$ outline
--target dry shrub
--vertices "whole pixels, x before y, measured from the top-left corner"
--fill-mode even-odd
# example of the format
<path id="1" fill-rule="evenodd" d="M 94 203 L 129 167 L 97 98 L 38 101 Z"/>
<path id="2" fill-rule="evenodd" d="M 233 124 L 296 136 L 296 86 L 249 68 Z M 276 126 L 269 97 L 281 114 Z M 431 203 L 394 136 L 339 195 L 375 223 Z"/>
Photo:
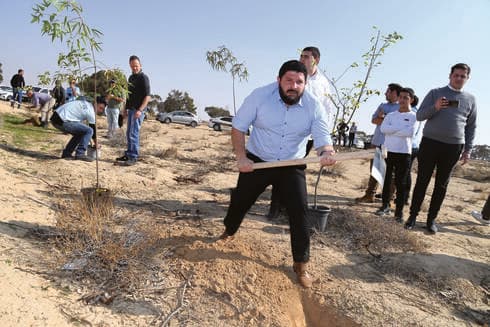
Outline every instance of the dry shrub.
<path id="1" fill-rule="evenodd" d="M 453 176 L 463 178 L 471 181 L 484 182 L 490 182 L 490 163 L 485 161 L 472 160 L 468 165 L 463 166 L 460 164 L 456 165 L 453 171 Z"/>
<path id="2" fill-rule="evenodd" d="M 108 138 L 108 142 L 109 146 L 114 147 L 125 147 L 126 145 L 126 136 L 123 129 L 117 129 L 115 132 L 113 137 L 109 139 Z"/>
<path id="3" fill-rule="evenodd" d="M 344 176 L 345 172 L 348 170 L 345 163 L 343 162 L 339 162 L 332 166 L 325 166 L 324 169 L 324 174 L 336 177 L 340 177 Z"/>
<path id="4" fill-rule="evenodd" d="M 173 178 L 177 183 L 182 184 L 200 184 L 204 180 L 205 174 L 202 173 L 204 172 L 196 172 L 196 173 L 188 175 L 180 175 Z"/>
<path id="5" fill-rule="evenodd" d="M 453 207 L 455 211 L 460 212 L 464 212 L 465 208 L 466 207 L 462 207 L 464 206 L 457 204 L 459 205 L 456 205 Z"/>
<path id="6" fill-rule="evenodd" d="M 119 291 L 136 286 L 144 278 L 150 256 L 154 250 L 155 246 L 163 233 L 158 225 L 148 221 L 140 222 L 134 219 L 124 222 L 116 216 L 111 201 L 104 202 L 100 205 L 79 198 L 70 200 L 60 206 L 63 210 L 58 211 L 56 227 L 58 236 L 55 243 L 61 255 L 58 259 L 63 265 L 64 270 L 72 272 L 75 278 L 84 280 L 94 287 L 103 283 L 105 290 Z"/>
<path id="7" fill-rule="evenodd" d="M 155 124 L 146 124 L 144 129 L 142 130 L 146 133 L 156 133 L 160 131 L 160 126 Z"/>
<path id="8" fill-rule="evenodd" d="M 158 148 L 154 148 L 150 150 L 150 155 L 162 159 L 177 158 L 178 154 L 178 149 L 175 147 L 173 146 L 167 149 Z"/>
<path id="9" fill-rule="evenodd" d="M 363 190 L 367 189 L 368 184 L 369 182 L 369 178 L 364 178 L 363 180 L 362 178 L 360 185 L 359 184 L 359 189 Z"/>
<path id="10" fill-rule="evenodd" d="M 403 252 L 409 251 L 414 252 L 420 252 L 426 247 L 415 235 L 404 230 L 402 225 L 395 222 L 393 218 L 389 219 L 375 216 L 359 216 L 359 213 L 349 209 L 335 209 L 330 215 L 328 223 L 328 231 L 324 234 L 318 234 L 314 236 L 324 243 L 330 244 L 333 243 L 352 250 L 364 249 L 374 256 L 379 257 L 384 253 Z"/>

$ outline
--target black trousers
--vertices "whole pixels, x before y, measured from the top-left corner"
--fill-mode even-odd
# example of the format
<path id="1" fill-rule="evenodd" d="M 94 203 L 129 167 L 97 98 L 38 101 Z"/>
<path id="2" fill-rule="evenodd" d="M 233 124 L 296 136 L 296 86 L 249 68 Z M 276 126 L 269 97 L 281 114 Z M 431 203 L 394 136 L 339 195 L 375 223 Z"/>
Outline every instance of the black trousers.
<path id="1" fill-rule="evenodd" d="M 405 202 L 407 202 L 409 198 L 410 193 L 412 184 L 411 172 L 414 160 L 417 158 L 419 150 L 419 148 L 412 148 L 412 152 L 410 160 L 409 171 L 408 175 L 407 176 L 406 190 L 405 197 Z"/>
<path id="2" fill-rule="evenodd" d="M 236 233 L 240 226 L 247 212 L 267 186 L 271 185 L 279 191 L 280 202 L 284 204 L 289 219 L 291 243 L 293 258 L 294 262 L 306 262 L 309 260 L 310 240 L 310 232 L 307 221 L 307 195 L 305 175 L 305 165 L 297 166 L 262 169 L 247 173 L 240 173 L 238 178 L 237 187 L 232 191 L 231 200 L 227 213 L 224 219 L 224 223 L 227 234 L 232 235 Z M 262 160 L 252 154 L 248 154 L 247 157 L 255 162 L 261 162 Z"/>
<path id="3" fill-rule="evenodd" d="M 351 147 L 354 145 L 355 133 L 349 133 L 348 137 L 349 139 L 349 141 L 348 146 Z"/>
<path id="4" fill-rule="evenodd" d="M 445 197 L 450 178 L 451 173 L 460 158 L 463 148 L 463 144 L 449 144 L 423 137 L 420 145 L 418 157 L 418 172 L 416 182 L 413 193 L 410 209 L 410 216 L 417 217 L 424 199 L 427 188 L 434 170 L 436 168 L 436 173 L 433 192 L 431 198 L 427 220 L 428 223 L 433 222 L 436 218 Z"/>
<path id="5" fill-rule="evenodd" d="M 487 219 L 490 219 L 490 194 L 487 198 L 487 199 L 481 212 L 483 217 Z"/>
<path id="6" fill-rule="evenodd" d="M 410 154 L 389 152 L 386 159 L 386 170 L 383 187 L 382 198 L 383 206 L 388 206 L 391 199 L 391 189 L 393 174 L 394 171 L 394 183 L 396 187 L 396 197 L 395 201 L 396 207 L 396 213 L 400 214 L 403 209 L 405 199 L 407 176 L 409 174 L 410 158 Z"/>

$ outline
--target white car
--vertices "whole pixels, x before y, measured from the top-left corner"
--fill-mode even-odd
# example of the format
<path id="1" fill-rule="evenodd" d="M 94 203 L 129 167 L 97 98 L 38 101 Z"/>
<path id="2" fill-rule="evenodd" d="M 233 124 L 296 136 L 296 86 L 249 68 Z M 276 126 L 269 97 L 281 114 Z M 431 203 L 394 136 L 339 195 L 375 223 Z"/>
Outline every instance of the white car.
<path id="1" fill-rule="evenodd" d="M 169 124 L 170 123 L 178 123 L 188 125 L 192 127 L 196 127 L 200 122 L 200 119 L 194 114 L 190 112 L 186 111 L 174 111 L 169 113 L 161 112 L 159 113 L 156 118 L 159 121 L 163 123 Z"/>
<path id="2" fill-rule="evenodd" d="M 13 94 L 13 91 L 11 87 L 9 86 L 2 86 L 4 85 L 0 86 L 0 99 L 3 100 L 8 101 L 12 98 Z"/>
<path id="3" fill-rule="evenodd" d="M 233 116 L 223 116 L 221 117 L 215 117 L 210 119 L 208 123 L 208 127 L 211 128 L 216 131 L 222 131 L 223 129 L 227 129 L 227 130 L 231 129 Z"/>

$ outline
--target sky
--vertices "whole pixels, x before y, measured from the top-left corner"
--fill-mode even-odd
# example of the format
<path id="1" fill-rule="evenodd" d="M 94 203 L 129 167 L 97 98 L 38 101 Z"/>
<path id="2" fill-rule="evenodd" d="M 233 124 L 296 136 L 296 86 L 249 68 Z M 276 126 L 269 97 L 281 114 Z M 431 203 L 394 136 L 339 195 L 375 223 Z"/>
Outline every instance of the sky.
<path id="1" fill-rule="evenodd" d="M 225 107 L 233 113 L 232 81 L 229 73 L 214 71 L 206 61 L 206 52 L 224 44 L 249 71 L 249 80 L 236 83 L 236 97 L 237 109 L 251 90 L 276 80 L 281 63 L 291 59 L 298 59 L 300 49 L 306 46 L 317 46 L 321 52 L 320 69 L 330 77 L 338 77 L 352 62 L 361 62 L 361 55 L 367 51 L 373 31 L 372 26 L 377 26 L 384 35 L 396 31 L 404 38 L 388 49 L 380 60 L 382 64 L 373 71 L 368 87 L 381 90 L 381 95 L 371 97 L 353 116 L 360 129 L 370 134 L 375 130 L 369 119 L 380 103 L 385 101 L 383 94 L 388 83 L 394 82 L 413 88 L 421 101 L 430 89 L 447 85 L 450 67 L 457 62 L 467 63 L 472 69 L 470 79 L 464 88 L 477 98 L 478 114 L 475 144 L 490 144 L 490 130 L 483 125 L 490 120 L 490 97 L 484 96 L 489 89 L 490 64 L 488 34 L 490 30 L 490 0 L 457 1 L 453 0 L 417 0 L 398 2 L 383 0 L 362 1 L 350 0 L 337 1 L 329 0 L 301 1 L 279 0 L 181 0 L 177 1 L 155 0 L 141 0 L 131 3 L 119 0 L 79 0 L 83 8 L 86 23 L 104 33 L 102 40 L 103 51 L 95 55 L 102 68 L 119 68 L 129 75 L 128 57 L 134 53 L 140 57 L 144 72 L 149 76 L 152 92 L 165 98 L 172 89 L 189 92 L 202 117 L 204 108 L 208 106 Z M 19 68 L 25 69 L 26 84 L 38 85 L 38 75 L 46 71 L 55 72 L 58 53 L 66 49 L 61 43 L 54 43 L 46 36 L 41 36 L 41 25 L 30 23 L 32 7 L 41 1 L 24 0 L 12 1 L 0 0 L 0 27 L 3 32 L 0 50 L 0 61 L 3 65 L 4 85 Z M 366 72 L 361 68 L 346 74 L 337 86 L 348 87 Z"/>

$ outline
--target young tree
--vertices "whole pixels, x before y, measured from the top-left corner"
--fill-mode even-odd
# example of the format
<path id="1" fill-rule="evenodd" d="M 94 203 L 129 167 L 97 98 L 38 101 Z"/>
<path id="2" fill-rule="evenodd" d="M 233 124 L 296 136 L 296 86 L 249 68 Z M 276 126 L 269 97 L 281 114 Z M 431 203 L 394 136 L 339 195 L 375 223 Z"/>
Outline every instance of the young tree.
<path id="1" fill-rule="evenodd" d="M 168 95 L 166 99 L 163 103 L 165 113 L 166 112 L 171 112 L 177 110 L 183 110 L 191 112 L 196 113 L 197 108 L 194 104 L 194 100 L 190 97 L 188 93 L 173 89 Z"/>
<path id="2" fill-rule="evenodd" d="M 55 79 L 66 79 L 77 75 L 80 81 L 82 78 L 82 72 L 87 69 L 93 69 L 95 74 L 97 71 L 95 53 L 101 51 L 101 44 L 100 40 L 102 33 L 98 30 L 87 25 L 83 17 L 83 7 L 74 0 L 42 0 L 40 4 L 35 5 L 33 8 L 31 23 L 37 23 L 42 25 L 41 30 L 42 34 L 50 37 L 52 42 L 58 41 L 65 44 L 67 48 L 66 53 L 59 53 L 57 62 L 60 69 L 55 75 Z M 82 63 L 89 63 L 90 67 L 82 67 Z M 94 93 L 97 93 L 95 88 Z"/>
<path id="3" fill-rule="evenodd" d="M 4 82 L 3 81 L 3 76 L 2 63 L 0 63 L 0 83 Z"/>
<path id="4" fill-rule="evenodd" d="M 50 86 L 52 80 L 49 71 L 46 71 L 42 74 L 40 74 L 36 77 L 38 77 L 38 82 L 40 86 L 44 86 L 49 87 L 49 84 Z"/>
<path id="5" fill-rule="evenodd" d="M 50 37 L 53 43 L 57 41 L 65 44 L 67 48 L 66 54 L 60 53 L 58 57 L 58 67 L 65 69 L 71 69 L 71 76 L 81 76 L 82 70 L 82 62 L 90 63 L 89 69 L 93 67 L 94 75 L 97 75 L 97 63 L 95 57 L 95 52 L 102 51 L 100 39 L 102 34 L 99 30 L 92 28 L 86 24 L 83 15 L 83 7 L 75 0 L 43 0 L 32 8 L 32 15 L 31 23 L 36 23 L 41 24 L 41 33 Z M 99 189 L 99 174 L 98 155 L 96 155 L 96 188 Z M 93 95 L 97 95 L 97 86 L 95 82 Z M 61 76 L 57 75 L 54 79 L 58 80 Z M 94 109 L 97 106 L 94 99 Z"/>
<path id="6" fill-rule="evenodd" d="M 248 71 L 244 63 L 239 63 L 237 59 L 232 52 L 223 45 L 223 46 L 218 47 L 218 49 L 214 51 L 207 51 L 206 55 L 206 59 L 213 69 L 219 71 L 229 72 L 232 76 L 233 96 L 233 101 L 234 113 L 236 116 L 235 84 L 235 80 L 237 77 L 239 81 L 248 80 Z"/>
<path id="7" fill-rule="evenodd" d="M 93 92 L 95 85 L 97 85 L 97 88 L 101 91 L 97 92 L 102 95 L 112 94 L 122 98 L 127 98 L 128 90 L 128 83 L 123 71 L 119 69 L 110 69 L 108 70 L 101 70 L 96 73 L 89 76 L 84 77 L 79 83 L 82 89 L 87 90 L 85 95 L 92 98 L 96 96 Z M 116 81 L 112 86 L 110 82 L 112 80 Z"/>
<path id="8" fill-rule="evenodd" d="M 336 110 L 335 117 L 335 123 L 332 131 L 334 133 L 338 122 L 344 120 L 348 125 L 362 103 L 366 102 L 372 95 L 378 95 L 382 93 L 378 90 L 368 88 L 368 82 L 374 68 L 378 67 L 382 63 L 378 60 L 385 52 L 387 48 L 404 38 L 396 32 L 385 35 L 381 35 L 381 31 L 375 26 L 373 26 L 374 34 L 370 39 L 370 48 L 362 57 L 363 62 L 362 65 L 366 70 L 365 74 L 362 80 L 358 80 L 353 83 L 351 87 L 340 87 L 339 82 L 350 69 L 359 67 L 359 63 L 355 62 L 348 66 L 340 76 L 336 78 L 328 78 L 333 88 L 334 94 L 329 95 Z"/>

